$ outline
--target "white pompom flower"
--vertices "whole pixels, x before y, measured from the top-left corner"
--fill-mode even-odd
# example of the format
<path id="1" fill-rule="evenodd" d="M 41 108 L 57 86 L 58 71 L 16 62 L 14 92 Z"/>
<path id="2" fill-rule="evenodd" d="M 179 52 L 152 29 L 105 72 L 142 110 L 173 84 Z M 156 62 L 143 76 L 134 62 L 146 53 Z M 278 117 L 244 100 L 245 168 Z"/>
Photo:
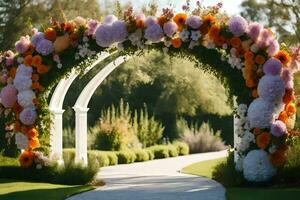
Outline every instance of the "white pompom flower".
<path id="1" fill-rule="evenodd" d="M 27 149 L 28 147 L 28 140 L 27 136 L 26 136 L 23 134 L 18 132 L 18 133 L 15 134 L 15 142 L 17 146 L 17 148 L 21 150 L 23 149 Z"/>
<path id="2" fill-rule="evenodd" d="M 243 172 L 245 179 L 251 182 L 265 182 L 270 180 L 276 173 L 276 168 L 270 163 L 267 152 L 263 150 L 251 150 L 247 155 L 243 161 Z"/>
<path id="3" fill-rule="evenodd" d="M 33 106 L 34 104 L 33 105 L 33 100 L 36 98 L 35 93 L 31 90 L 24 90 L 26 91 L 22 91 L 18 93 L 17 98 L 18 103 L 24 108 Z"/>
<path id="4" fill-rule="evenodd" d="M 281 102 L 283 97 L 285 93 L 285 86 L 284 82 L 279 75 L 274 76 L 272 75 L 264 75 L 260 80 L 258 86 L 258 93 L 261 98 L 267 101 L 274 102 Z"/>

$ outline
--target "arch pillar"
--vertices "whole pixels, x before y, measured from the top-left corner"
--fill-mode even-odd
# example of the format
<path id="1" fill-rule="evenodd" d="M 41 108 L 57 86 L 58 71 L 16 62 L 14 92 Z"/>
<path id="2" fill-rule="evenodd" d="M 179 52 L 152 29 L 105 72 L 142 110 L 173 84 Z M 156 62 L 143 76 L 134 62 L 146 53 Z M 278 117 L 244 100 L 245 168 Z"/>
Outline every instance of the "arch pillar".
<path id="1" fill-rule="evenodd" d="M 56 108 L 50 108 L 50 112 L 52 113 L 53 124 L 51 127 L 51 133 L 56 133 L 50 135 L 51 146 L 51 150 L 50 157 L 56 160 L 56 159 L 60 162 L 58 163 L 63 163 L 63 135 L 62 126 L 63 126 L 62 122 L 64 110 L 60 108 L 54 109 Z"/>
<path id="2" fill-rule="evenodd" d="M 75 162 L 78 163 L 82 163 L 85 165 L 87 165 L 88 161 L 87 156 L 87 113 L 89 109 L 90 108 L 85 108 L 77 106 L 76 108 L 74 105 L 73 109 L 75 110 L 75 134 L 76 139 L 75 140 L 75 149 L 76 147 L 75 156 Z"/>

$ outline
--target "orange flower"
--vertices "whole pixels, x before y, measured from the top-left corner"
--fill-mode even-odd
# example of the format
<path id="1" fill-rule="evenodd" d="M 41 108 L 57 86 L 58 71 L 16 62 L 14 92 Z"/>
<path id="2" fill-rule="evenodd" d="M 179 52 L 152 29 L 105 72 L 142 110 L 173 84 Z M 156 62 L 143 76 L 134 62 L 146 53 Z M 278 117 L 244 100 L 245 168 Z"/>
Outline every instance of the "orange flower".
<path id="1" fill-rule="evenodd" d="M 215 39 L 219 36 L 220 30 L 220 26 L 215 24 L 213 25 L 212 25 L 208 33 L 208 34 L 211 39 Z"/>
<path id="2" fill-rule="evenodd" d="M 13 109 L 16 113 L 20 113 L 21 112 L 23 108 L 17 103 L 15 103 L 13 107 Z"/>
<path id="3" fill-rule="evenodd" d="M 172 46 L 175 48 L 179 48 L 182 44 L 182 42 L 180 38 L 174 38 L 176 39 L 172 39 L 171 43 L 172 41 Z"/>
<path id="4" fill-rule="evenodd" d="M 140 20 L 136 20 L 136 27 L 141 29 L 145 27 L 145 23 L 144 20 L 138 19 Z"/>
<path id="5" fill-rule="evenodd" d="M 45 65 L 39 65 L 37 68 L 37 72 L 40 74 L 44 74 L 48 72 L 49 70 L 49 68 Z"/>
<path id="6" fill-rule="evenodd" d="M 248 88 L 252 88 L 256 86 L 256 84 L 254 80 L 250 78 L 251 79 L 246 79 L 246 85 Z"/>
<path id="7" fill-rule="evenodd" d="M 39 55 L 37 55 L 33 57 L 32 60 L 32 66 L 36 67 L 42 64 L 42 57 Z"/>
<path id="8" fill-rule="evenodd" d="M 16 67 L 12 67 L 9 71 L 9 76 L 13 78 L 14 78 L 16 74 L 16 69 L 17 71 Z"/>
<path id="9" fill-rule="evenodd" d="M 262 133 L 262 130 L 259 128 L 254 128 L 253 133 L 255 134 L 253 135 L 258 135 Z"/>
<path id="10" fill-rule="evenodd" d="M 282 64 L 286 66 L 290 61 L 291 58 L 289 54 L 287 54 L 289 53 L 283 50 L 280 50 L 274 57 L 280 60 Z"/>
<path id="11" fill-rule="evenodd" d="M 288 116 L 286 112 L 287 111 L 282 111 L 284 112 L 281 112 L 278 118 L 278 120 L 279 120 L 285 123 L 285 125 L 288 121 Z"/>
<path id="12" fill-rule="evenodd" d="M 33 129 L 28 130 L 27 135 L 28 138 L 31 139 L 29 138 L 34 138 L 38 136 L 39 135 L 37 130 L 35 128 L 31 128 Z"/>
<path id="13" fill-rule="evenodd" d="M 294 103 L 289 103 L 288 105 L 287 103 L 285 110 L 288 116 L 293 116 L 296 112 L 296 107 Z"/>
<path id="14" fill-rule="evenodd" d="M 214 41 L 217 46 L 222 46 L 225 42 L 226 44 L 226 39 L 222 36 L 217 36 L 219 37 L 214 38 Z"/>
<path id="15" fill-rule="evenodd" d="M 52 28 L 47 28 L 44 33 L 46 39 L 51 40 L 49 41 L 54 41 L 55 40 L 57 35 L 55 30 Z"/>
<path id="16" fill-rule="evenodd" d="M 24 60 L 24 64 L 27 66 L 32 66 L 33 59 L 32 55 L 27 55 Z"/>
<path id="17" fill-rule="evenodd" d="M 22 125 L 24 126 L 21 126 L 21 131 L 24 135 L 25 134 L 29 131 L 30 128 L 26 126 Z"/>
<path id="18" fill-rule="evenodd" d="M 269 155 L 269 159 L 270 161 L 273 165 L 278 167 L 283 165 L 284 164 L 286 159 L 285 156 L 285 151 L 279 150 L 278 150 L 274 153 Z"/>
<path id="19" fill-rule="evenodd" d="M 185 23 L 187 18 L 187 14 L 183 13 L 179 13 L 173 17 L 173 21 L 177 24 L 179 32 L 180 31 L 184 30 L 183 29 L 183 27 Z"/>
<path id="20" fill-rule="evenodd" d="M 286 104 L 288 104 L 294 100 L 295 100 L 294 91 L 293 89 L 287 89 L 283 98 L 283 102 Z"/>
<path id="21" fill-rule="evenodd" d="M 230 39 L 230 43 L 233 47 L 237 48 L 240 47 L 241 43 L 241 39 L 237 37 L 233 37 Z"/>
<path id="22" fill-rule="evenodd" d="M 203 24 L 206 24 L 210 26 L 216 22 L 216 17 L 213 15 L 209 14 L 204 16 L 202 22 L 203 20 Z"/>
<path id="23" fill-rule="evenodd" d="M 76 33 L 71 33 L 73 34 L 70 34 L 69 38 L 71 42 L 76 42 L 78 39 L 78 37 Z"/>
<path id="24" fill-rule="evenodd" d="M 257 98 L 258 96 L 258 94 L 257 89 L 253 89 L 252 92 L 252 96 L 253 98 Z"/>
<path id="25" fill-rule="evenodd" d="M 32 166 L 34 158 L 34 153 L 30 151 L 23 151 L 20 157 L 19 156 L 19 161 L 22 167 L 28 167 Z"/>
<path id="26" fill-rule="evenodd" d="M 35 138 L 30 138 L 29 141 L 29 146 L 31 149 L 35 149 L 40 147 L 40 145 L 39 141 L 37 137 L 33 137 Z"/>
<path id="27" fill-rule="evenodd" d="M 246 51 L 244 54 L 245 61 L 246 60 L 248 61 L 251 60 L 251 62 L 254 57 L 254 54 L 250 51 Z M 253 64 L 254 64 L 254 63 L 253 62 Z"/>
<path id="28" fill-rule="evenodd" d="M 32 74 L 32 81 L 38 81 L 39 79 L 39 75 L 37 74 Z"/>
<path id="29" fill-rule="evenodd" d="M 40 88 L 40 84 L 38 82 L 34 82 L 33 84 L 32 82 L 32 89 L 35 90 L 39 90 Z"/>
<path id="30" fill-rule="evenodd" d="M 162 26 L 167 22 L 167 18 L 164 16 L 160 16 L 158 19 L 158 23 L 161 27 Z"/>
<path id="31" fill-rule="evenodd" d="M 257 55 L 255 58 L 255 61 L 256 63 L 261 65 L 265 63 L 265 57 L 261 55 Z"/>
<path id="32" fill-rule="evenodd" d="M 270 133 L 266 132 L 264 132 L 262 133 L 256 137 L 256 143 L 259 148 L 264 149 L 269 145 L 271 137 Z"/>

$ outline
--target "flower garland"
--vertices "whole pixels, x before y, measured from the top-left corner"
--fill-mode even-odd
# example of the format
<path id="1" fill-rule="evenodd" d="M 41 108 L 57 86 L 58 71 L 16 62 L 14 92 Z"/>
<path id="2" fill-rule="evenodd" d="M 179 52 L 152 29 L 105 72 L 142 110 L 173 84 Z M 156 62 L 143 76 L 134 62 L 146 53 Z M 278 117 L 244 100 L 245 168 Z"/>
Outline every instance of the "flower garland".
<path id="1" fill-rule="evenodd" d="M 34 163 L 24 163 L 23 158 L 35 154 L 34 150 L 40 147 L 38 136 L 49 130 L 50 119 L 45 95 L 58 80 L 73 69 L 84 70 L 88 61 L 102 51 L 107 51 L 118 49 L 125 54 L 129 54 L 153 48 L 172 54 L 181 54 L 187 57 L 194 56 L 204 63 L 215 62 L 219 69 L 211 69 L 221 72 L 232 79 L 227 85 L 235 89 L 240 104 L 237 109 L 238 120 L 235 125 L 235 131 L 240 139 L 235 148 L 239 155 L 236 168 L 244 173 L 245 178 L 250 181 L 267 181 L 274 175 L 275 167 L 283 165 L 289 134 L 293 128 L 293 121 L 296 111 L 293 84 L 293 74 L 300 69 L 299 47 L 290 48 L 281 47 L 272 31 L 255 22 L 248 22 L 240 16 L 229 17 L 219 11 L 222 4 L 208 8 L 203 8 L 199 3 L 197 8 L 188 15 L 190 8 L 184 7 L 186 12 L 176 14 L 170 9 L 163 9 L 162 15 L 158 17 L 151 16 L 147 17 L 143 14 L 135 15 L 132 8 L 125 11 L 123 19 L 118 19 L 112 15 L 108 15 L 100 22 L 96 20 L 79 17 L 71 21 L 60 23 L 52 20 L 51 26 L 41 31 L 33 29 L 31 37 L 26 35 L 16 42 L 16 55 L 11 50 L 1 54 L 0 61 L 2 69 L 0 78 L 2 89 L 0 94 L 2 109 L 15 136 L 18 148 L 25 149 L 20 158 L 21 165 L 27 167 Z M 243 80 L 244 84 L 238 84 L 238 80 Z M 223 61 L 233 68 L 227 68 Z M 254 167 L 261 159 L 260 166 Z"/>

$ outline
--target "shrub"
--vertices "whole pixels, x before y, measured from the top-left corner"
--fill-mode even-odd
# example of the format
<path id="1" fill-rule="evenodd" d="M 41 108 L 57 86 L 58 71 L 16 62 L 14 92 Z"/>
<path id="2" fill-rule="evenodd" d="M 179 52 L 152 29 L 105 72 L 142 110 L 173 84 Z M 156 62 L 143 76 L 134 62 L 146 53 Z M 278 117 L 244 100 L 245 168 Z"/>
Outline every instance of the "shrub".
<path id="1" fill-rule="evenodd" d="M 176 146 L 169 144 L 171 145 L 167 145 L 167 148 L 169 152 L 169 156 L 172 157 L 177 157 L 179 154 L 177 149 Z"/>
<path id="2" fill-rule="evenodd" d="M 169 156 L 169 148 L 168 150 L 167 146 L 163 145 L 156 145 L 149 148 L 149 149 L 153 152 L 154 156 L 155 159 L 166 158 L 170 157 Z"/>
<path id="3" fill-rule="evenodd" d="M 189 147 L 190 153 L 198 153 L 207 152 L 218 151 L 223 150 L 227 148 L 222 140 L 220 136 L 221 132 L 219 130 L 215 133 L 208 123 L 203 123 L 198 129 L 197 125 L 193 125 L 190 129 L 186 124 L 186 128 L 181 136 L 181 140 L 186 143 L 187 143 Z"/>
<path id="4" fill-rule="evenodd" d="M 72 127 L 66 127 L 68 128 L 64 128 L 63 131 L 63 147 L 66 148 L 74 148 L 75 146 L 75 133 L 74 129 L 70 128 Z"/>
<path id="5" fill-rule="evenodd" d="M 176 141 L 172 143 L 177 149 L 179 155 L 188 155 L 189 153 L 189 146 L 184 142 Z"/>
<path id="6" fill-rule="evenodd" d="M 67 160 L 66 158 L 64 165 L 61 166 L 56 163 L 51 163 L 47 166 L 41 169 L 31 168 L 23 168 L 19 166 L 17 159 L 13 161 L 5 157 L 0 160 L 8 160 L 9 162 L 6 161 L 7 166 L 0 166 L 0 178 L 11 179 L 15 179 L 27 181 L 44 182 L 59 184 L 80 185 L 85 184 L 91 182 L 98 171 L 99 167 L 96 162 L 88 164 L 90 166 L 84 166 L 80 164 L 74 164 L 74 160 Z M 70 158 L 71 153 L 65 155 Z"/>
<path id="7" fill-rule="evenodd" d="M 243 174 L 235 169 L 234 157 L 234 153 L 233 152 L 229 152 L 229 156 L 228 156 L 226 161 L 219 164 L 215 167 L 212 173 L 212 177 L 213 179 L 227 187 L 230 187 L 239 186 L 244 183 L 244 181 Z"/>
<path id="8" fill-rule="evenodd" d="M 118 163 L 118 158 L 115 152 L 104 152 L 106 153 L 109 160 L 109 165 L 117 165 Z"/>
<path id="9" fill-rule="evenodd" d="M 279 181 L 290 182 L 296 182 L 300 180 L 300 138 L 296 138 L 288 150 L 286 154 L 286 162 L 284 166 L 278 170 L 278 177 Z"/>
<path id="10" fill-rule="evenodd" d="M 120 164 L 129 164 L 135 162 L 136 158 L 136 156 L 134 152 L 129 150 L 125 150 L 117 152 L 118 162 Z"/>
<path id="11" fill-rule="evenodd" d="M 63 149 L 63 160 L 68 161 L 69 161 L 73 160 L 74 162 L 75 156 L 75 149 Z"/>
<path id="12" fill-rule="evenodd" d="M 149 159 L 149 155 L 147 151 L 142 149 L 135 149 L 134 152 L 136 156 L 136 158 L 135 162 L 139 162 L 148 161 Z"/>
<path id="13" fill-rule="evenodd" d="M 129 105 L 124 103 L 122 99 L 119 105 L 116 109 L 114 105 L 113 105 L 107 109 L 101 112 L 101 116 L 99 124 L 94 127 L 90 129 L 90 142 L 89 140 L 90 145 L 93 149 L 106 150 L 110 150 L 117 151 L 128 148 L 139 148 L 141 145 L 138 140 L 137 136 L 134 131 L 131 120 L 131 113 L 129 109 Z"/>
<path id="14" fill-rule="evenodd" d="M 148 154 L 149 158 L 149 160 L 153 160 L 155 157 L 155 156 L 153 151 L 149 149 L 145 149 L 145 150 Z"/>
<path id="15" fill-rule="evenodd" d="M 143 147 L 147 147 L 155 145 L 162 137 L 162 133 L 163 135 L 164 128 L 161 123 L 155 120 L 154 116 L 150 117 L 149 117 L 146 104 L 145 104 L 143 110 L 142 108 L 139 112 L 139 116 L 137 111 L 135 111 L 133 121 L 133 126 L 137 136 L 138 136 L 139 141 L 142 143 Z"/>

